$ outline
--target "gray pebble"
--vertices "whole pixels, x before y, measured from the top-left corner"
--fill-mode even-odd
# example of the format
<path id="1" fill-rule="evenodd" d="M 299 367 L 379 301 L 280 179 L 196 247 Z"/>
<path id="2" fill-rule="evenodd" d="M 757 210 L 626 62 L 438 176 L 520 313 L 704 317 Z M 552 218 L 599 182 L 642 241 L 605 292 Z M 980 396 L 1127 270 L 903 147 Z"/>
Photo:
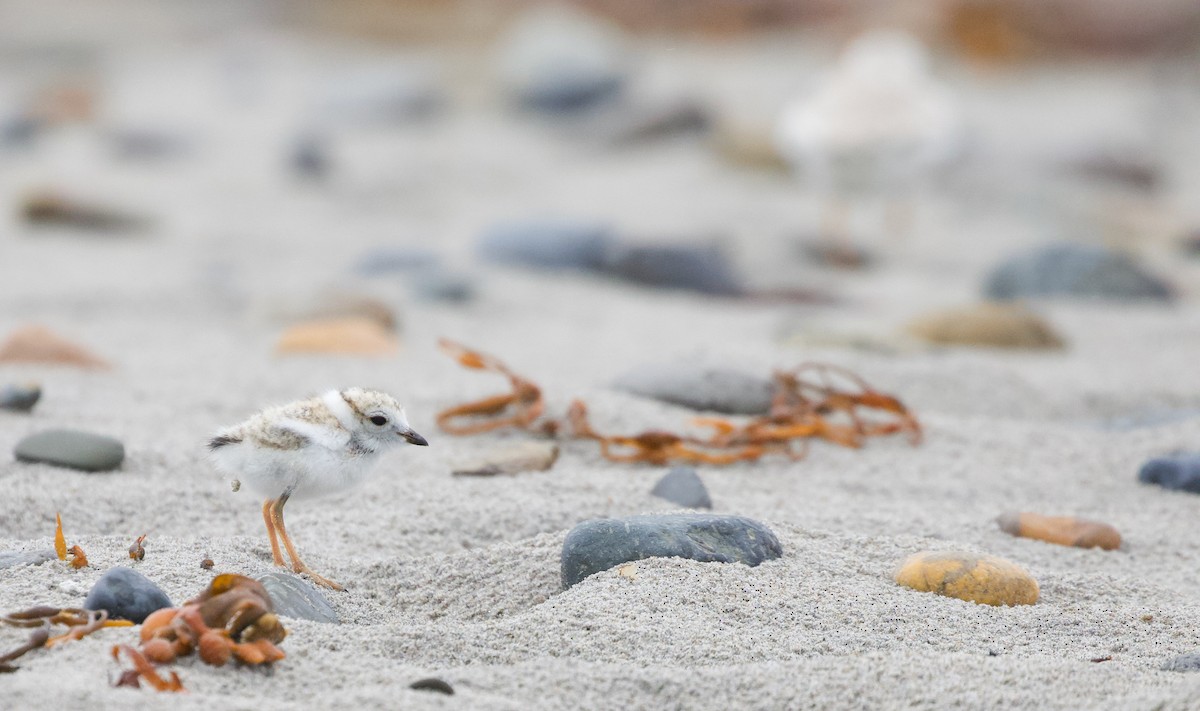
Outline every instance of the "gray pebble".
<path id="1" fill-rule="evenodd" d="M 459 304 L 471 301 L 476 295 L 475 281 L 470 275 L 439 268 L 415 272 L 408 278 L 410 291 L 414 298 L 421 301 Z"/>
<path id="2" fill-rule="evenodd" d="M 629 371 L 617 378 L 612 387 L 617 390 L 697 410 L 734 414 L 764 414 L 769 410 L 773 392 L 771 380 L 728 369 L 706 368 L 684 363 L 642 365 Z"/>
<path id="3" fill-rule="evenodd" d="M 454 695 L 453 687 L 445 681 L 435 677 L 429 677 L 414 682 L 410 684 L 410 688 L 415 690 L 432 691 L 448 695 Z"/>
<path id="4" fill-rule="evenodd" d="M 687 508 L 704 509 L 712 509 L 712 503 L 711 498 L 703 482 L 692 467 L 680 466 L 673 468 L 657 482 L 651 492 L 655 496 Z"/>
<path id="5" fill-rule="evenodd" d="M 1192 453 L 1180 453 L 1168 456 L 1155 458 L 1148 461 L 1139 469 L 1138 480 L 1143 483 L 1153 484 L 1172 490 L 1200 493 L 1200 454 Z"/>
<path id="6" fill-rule="evenodd" d="M 171 601 L 161 589 L 139 572 L 126 567 L 116 567 L 105 572 L 92 587 L 84 603 L 84 608 L 90 610 L 106 610 L 111 619 L 124 619 L 140 624 L 152 613 L 160 609 L 173 606 Z"/>
<path id="7" fill-rule="evenodd" d="M 17 445 L 14 452 L 17 460 L 44 463 L 87 471 L 107 471 L 119 467 L 124 458 L 124 448 L 121 442 L 111 437 L 73 430 L 48 430 L 25 437 Z"/>
<path id="8" fill-rule="evenodd" d="M 606 252 L 602 272 L 632 283 L 659 288 L 685 290 L 714 295 L 729 296 L 741 295 L 745 292 L 723 250 L 714 246 L 668 245 L 623 245 Z"/>
<path id="9" fill-rule="evenodd" d="M 268 573 L 258 578 L 270 596 L 276 613 L 282 616 L 324 623 L 339 623 L 338 617 L 332 606 L 317 588 L 310 582 L 290 573 L 276 571 Z"/>
<path id="10" fill-rule="evenodd" d="M 435 252 L 418 247 L 400 246 L 380 246 L 368 250 L 362 254 L 353 268 L 356 273 L 363 276 L 380 276 L 394 274 L 406 274 L 436 268 L 441 260 Z"/>
<path id="11" fill-rule="evenodd" d="M 606 254 L 614 246 L 614 238 L 610 228 L 603 224 L 556 219 L 543 219 L 497 225 L 487 230 L 479 239 L 478 252 L 483 260 L 502 265 L 548 269 L 598 270 L 603 266 Z"/>
<path id="12" fill-rule="evenodd" d="M 1145 271 L 1128 256 L 1102 248 L 1071 244 L 1057 244 L 1012 258 L 993 270 L 987 279 L 984 290 L 989 299 L 1012 299 L 1050 297 L 1136 301 L 1169 301 L 1172 297 L 1172 289 L 1165 281 Z"/>
<path id="13" fill-rule="evenodd" d="M 624 563 L 652 557 L 680 557 L 705 562 L 739 562 L 754 566 L 782 555 L 782 547 L 775 535 L 763 524 L 744 517 L 707 514 L 637 515 L 625 518 L 592 520 L 579 524 L 569 532 L 564 542 L 561 557 L 561 574 L 563 587 L 568 588 L 593 574 Z"/>
<path id="14" fill-rule="evenodd" d="M 57 556 L 54 550 L 48 549 L 40 551 L 4 551 L 0 552 L 0 569 L 10 568 L 25 565 L 38 565 L 48 561 L 55 560 Z"/>
<path id="15" fill-rule="evenodd" d="M 1172 671 L 1185 672 L 1200 671 L 1200 651 L 1181 655 L 1169 660 L 1162 665 L 1161 669 L 1165 671 Z"/>
<path id="16" fill-rule="evenodd" d="M 14 411 L 29 412 L 39 400 L 42 393 L 40 386 L 36 384 L 25 384 L 19 385 L 11 384 L 0 387 L 0 409 Z"/>

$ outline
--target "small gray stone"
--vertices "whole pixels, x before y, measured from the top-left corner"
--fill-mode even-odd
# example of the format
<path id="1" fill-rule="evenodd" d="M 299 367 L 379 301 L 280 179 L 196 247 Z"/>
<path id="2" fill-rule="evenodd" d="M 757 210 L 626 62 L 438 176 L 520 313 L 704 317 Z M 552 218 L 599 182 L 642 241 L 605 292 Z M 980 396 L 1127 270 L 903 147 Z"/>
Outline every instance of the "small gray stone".
<path id="1" fill-rule="evenodd" d="M 475 280 L 469 275 L 440 268 L 436 268 L 414 273 L 408 278 L 410 291 L 415 299 L 427 302 L 453 303 L 462 304 L 470 301 L 476 296 Z"/>
<path id="2" fill-rule="evenodd" d="M 121 442 L 111 437 L 73 430 L 48 430 L 25 437 L 17 445 L 14 452 L 17 459 L 23 461 L 45 463 L 88 471 L 107 471 L 119 467 L 124 458 L 124 448 Z"/>
<path id="3" fill-rule="evenodd" d="M 10 568 L 25 565 L 38 565 L 48 561 L 55 560 L 57 556 L 54 550 L 48 549 L 40 551 L 6 551 L 0 552 L 0 569 Z"/>
<path id="4" fill-rule="evenodd" d="M 297 139 L 291 149 L 290 162 L 293 171 L 298 175 L 306 179 L 317 180 L 323 179 L 329 174 L 332 162 L 329 149 L 328 140 L 318 136 L 309 134 L 301 136 Z"/>
<path id="5" fill-rule="evenodd" d="M 1055 297 L 1136 301 L 1169 301 L 1172 297 L 1172 289 L 1166 282 L 1146 272 L 1126 255 L 1097 247 L 1069 244 L 1059 244 L 1039 249 L 1031 253 L 1015 257 L 1002 264 L 989 275 L 984 290 L 989 299 L 1009 299 Z"/>
<path id="6" fill-rule="evenodd" d="M 568 588 L 593 574 L 624 563 L 654 557 L 680 557 L 705 562 L 739 562 L 754 566 L 782 555 L 782 548 L 776 536 L 763 524 L 744 517 L 707 514 L 671 514 L 667 515 L 643 515 L 624 518 L 591 520 L 578 525 L 568 533 L 563 545 L 561 560 L 562 587 Z"/>
<path id="7" fill-rule="evenodd" d="M 0 409 L 24 412 L 30 411 L 39 400 L 42 393 L 40 386 L 36 384 L 24 384 L 20 385 L 11 384 L 0 387 Z"/>
<path id="8" fill-rule="evenodd" d="M 1161 666 L 1161 670 L 1168 671 L 1187 672 L 1200 671 L 1200 651 L 1181 655 L 1167 661 Z"/>
<path id="9" fill-rule="evenodd" d="M 272 572 L 258 578 L 270 596 L 276 613 L 282 616 L 324 623 L 339 623 L 337 614 L 329 602 L 313 584 L 293 574 L 282 572 Z"/>
<path id="10" fill-rule="evenodd" d="M 606 252 L 602 272 L 633 283 L 658 288 L 687 290 L 711 295 L 734 296 L 746 294 L 723 250 L 714 246 L 668 245 L 624 245 Z"/>
<path id="11" fill-rule="evenodd" d="M 684 363 L 642 365 L 619 376 L 612 386 L 617 390 L 697 410 L 749 415 L 764 414 L 769 410 L 773 392 L 771 380 L 728 369 L 706 368 Z"/>
<path id="12" fill-rule="evenodd" d="M 415 681 L 408 687 L 414 690 L 431 691 L 441 693 L 447 695 L 453 695 L 454 691 L 452 686 L 443 680 L 435 677 L 430 677 Z"/>
<path id="13" fill-rule="evenodd" d="M 657 482 L 651 492 L 655 496 L 687 508 L 706 509 L 712 509 L 712 502 L 709 494 L 703 482 L 692 467 L 680 466 L 673 468 Z"/>
<path id="14" fill-rule="evenodd" d="M 496 62 L 502 82 L 515 99 L 525 107 L 548 113 L 575 112 L 593 107 L 619 96 L 625 82 L 625 60 L 627 56 L 620 33 L 614 25 L 563 6 L 534 8 L 518 21 L 501 44 Z"/>
<path id="15" fill-rule="evenodd" d="M 1159 485 L 1167 489 L 1200 494 L 1200 454 L 1192 453 L 1178 453 L 1168 456 L 1155 458 L 1146 462 L 1139 471 L 1138 480 L 1143 483 Z"/>
<path id="16" fill-rule="evenodd" d="M 92 587 L 84 603 L 84 608 L 90 610 L 106 610 L 112 619 L 125 619 L 140 625 L 152 612 L 172 606 L 171 601 L 161 589 L 139 572 L 126 567 L 116 567 L 105 572 Z"/>
<path id="17" fill-rule="evenodd" d="M 503 265 L 549 269 L 566 269 L 597 270 L 603 266 L 606 253 L 613 247 L 614 239 L 611 229 L 602 224 L 555 219 L 547 219 L 497 225 L 484 232 L 478 243 L 478 252 L 485 261 Z"/>

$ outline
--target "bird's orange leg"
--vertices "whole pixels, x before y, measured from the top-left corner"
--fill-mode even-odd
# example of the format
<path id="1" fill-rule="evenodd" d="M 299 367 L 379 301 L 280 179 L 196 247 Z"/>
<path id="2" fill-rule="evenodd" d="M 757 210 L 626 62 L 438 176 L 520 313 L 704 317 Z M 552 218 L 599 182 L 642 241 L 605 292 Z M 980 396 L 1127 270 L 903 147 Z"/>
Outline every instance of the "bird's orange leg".
<path id="1" fill-rule="evenodd" d="M 262 511 L 264 520 L 268 533 L 275 565 L 283 567 L 287 567 L 285 561 L 282 555 L 277 537 L 277 533 L 273 518 L 273 506 L 276 500 L 268 499 L 264 501 Z"/>
<path id="2" fill-rule="evenodd" d="M 283 508 L 289 497 L 287 493 L 275 500 L 272 509 L 274 524 L 293 563 L 292 570 L 299 574 L 306 574 L 317 584 L 339 591 L 344 590 L 343 586 L 316 573 L 304 563 L 299 556 L 291 539 L 286 530 L 283 515 Z"/>

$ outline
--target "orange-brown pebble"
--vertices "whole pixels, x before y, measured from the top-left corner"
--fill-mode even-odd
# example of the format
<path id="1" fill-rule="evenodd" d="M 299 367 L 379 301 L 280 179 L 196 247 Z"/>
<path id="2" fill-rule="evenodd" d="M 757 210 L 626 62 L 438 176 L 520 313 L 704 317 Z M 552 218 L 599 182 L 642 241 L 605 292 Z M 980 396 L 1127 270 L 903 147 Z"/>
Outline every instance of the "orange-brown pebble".
<path id="1" fill-rule="evenodd" d="M 172 644 L 165 639 L 155 638 L 144 642 L 141 647 L 141 651 L 148 660 L 157 664 L 165 664 L 175 661 L 176 657 Z"/>
<path id="2" fill-rule="evenodd" d="M 998 517 L 997 522 L 1002 530 L 1011 535 L 1039 540 L 1060 545 L 1084 548 L 1100 548 L 1106 550 L 1115 550 L 1121 546 L 1121 534 L 1111 525 L 1101 522 L 1062 516 L 1050 516 L 1025 512 L 1009 512 Z"/>
<path id="3" fill-rule="evenodd" d="M 216 630 L 211 630 L 204 633 L 199 639 L 199 656 L 205 663 L 215 666 L 223 666 L 229 661 L 232 653 L 232 645 L 229 639 Z"/>
<path id="4" fill-rule="evenodd" d="M 1063 340 L 1045 321 L 1022 305 L 1014 304 L 983 303 L 977 305 L 935 312 L 919 317 L 908 324 L 907 329 L 910 334 L 933 344 L 1004 348 L 1055 349 L 1063 347 Z"/>
<path id="5" fill-rule="evenodd" d="M 140 632 L 141 640 L 145 642 L 155 636 L 158 631 L 171 623 L 178 611 L 176 608 L 162 608 L 152 613 L 146 617 L 142 624 Z"/>
<path id="6" fill-rule="evenodd" d="M 1040 592 L 1037 582 L 1022 567 L 1002 558 L 955 551 L 944 552 L 922 551 L 906 559 L 894 575 L 898 584 L 923 592 L 928 592 L 978 603 L 997 606 L 1002 605 L 1035 604 Z"/>
<path id="7" fill-rule="evenodd" d="M 398 349 L 398 342 L 393 334 L 373 319 L 362 317 L 352 317 L 305 322 L 289 328 L 280 337 L 276 349 L 279 354 L 335 354 L 380 356 L 395 353 Z"/>
<path id="8" fill-rule="evenodd" d="M 110 364 L 80 346 L 68 341 L 45 327 L 35 325 L 16 329 L 0 346 L 0 363 L 36 363 L 66 365 L 88 368 L 108 368 Z"/>

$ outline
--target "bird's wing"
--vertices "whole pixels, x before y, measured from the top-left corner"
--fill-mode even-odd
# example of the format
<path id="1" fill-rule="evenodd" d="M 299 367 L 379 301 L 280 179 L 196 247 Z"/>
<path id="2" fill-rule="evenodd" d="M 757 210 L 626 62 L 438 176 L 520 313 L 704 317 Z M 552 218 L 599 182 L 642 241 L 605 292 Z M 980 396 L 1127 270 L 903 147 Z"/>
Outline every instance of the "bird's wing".
<path id="1" fill-rule="evenodd" d="M 345 450 L 350 441 L 351 437 L 349 432 L 341 428 L 332 428 L 294 419 L 284 419 L 275 423 L 274 428 L 298 437 L 311 444 L 335 451 Z"/>

